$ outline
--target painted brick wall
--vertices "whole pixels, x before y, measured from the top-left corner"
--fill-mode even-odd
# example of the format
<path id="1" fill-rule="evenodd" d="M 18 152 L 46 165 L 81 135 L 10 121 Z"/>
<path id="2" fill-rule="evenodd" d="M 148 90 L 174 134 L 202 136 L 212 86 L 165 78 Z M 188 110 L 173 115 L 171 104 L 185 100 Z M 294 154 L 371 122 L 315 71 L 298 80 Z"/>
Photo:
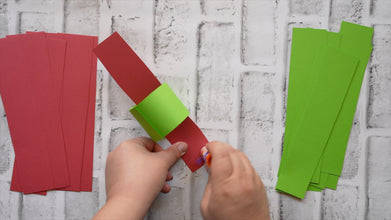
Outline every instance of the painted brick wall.
<path id="1" fill-rule="evenodd" d="M 209 138 L 227 142 L 246 153 L 266 185 L 272 219 L 391 219 L 391 162 L 391 1 L 387 0 L 177 0 L 84 0 L 0 0 L 0 37 L 30 31 L 65 32 L 79 34 L 97 35 L 101 41 L 115 31 L 120 33 L 161 81 L 168 82 L 188 108 L 193 118 Z M 300 201 L 277 193 L 274 189 L 281 153 L 281 148 L 284 131 L 291 33 L 293 27 L 313 27 L 338 31 L 341 19 L 375 27 L 375 32 L 373 40 L 374 50 L 367 69 L 352 129 L 341 179 L 337 191 L 327 190 L 321 193 L 309 192 L 304 200 Z M 97 84 L 93 192 L 49 192 L 47 196 L 25 195 L 9 191 L 14 156 L 4 109 L 0 103 L 0 219 L 89 219 L 105 202 L 104 170 L 107 154 L 123 140 L 146 134 L 127 110 L 134 104 L 121 90 L 99 62 Z M 202 169 L 192 174 L 181 160 L 172 169 L 175 178 L 172 182 L 172 191 L 167 195 L 159 195 L 145 219 L 202 219 L 199 207 L 207 177 L 206 171 Z M 168 146 L 168 141 L 161 141 L 164 147 Z"/>

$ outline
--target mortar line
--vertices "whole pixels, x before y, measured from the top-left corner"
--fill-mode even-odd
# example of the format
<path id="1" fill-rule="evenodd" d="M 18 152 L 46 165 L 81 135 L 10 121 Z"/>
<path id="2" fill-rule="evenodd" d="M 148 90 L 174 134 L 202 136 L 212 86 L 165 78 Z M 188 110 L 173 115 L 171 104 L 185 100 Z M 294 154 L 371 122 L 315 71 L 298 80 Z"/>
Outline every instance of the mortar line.
<path id="1" fill-rule="evenodd" d="M 284 115 L 284 98 L 285 94 L 284 90 L 287 78 L 286 68 L 286 60 L 288 49 L 288 29 L 287 31 L 288 23 L 287 25 L 289 10 L 289 6 L 290 2 L 285 1 L 281 1 L 276 5 L 275 14 L 275 32 L 276 42 L 275 51 L 276 55 L 275 70 L 275 78 L 273 81 L 278 89 L 275 95 L 275 111 L 273 117 L 273 139 L 272 144 L 276 147 L 276 151 L 274 151 L 272 156 L 273 158 L 272 171 L 273 175 L 272 182 L 272 188 L 275 192 L 275 187 L 278 178 L 277 175 L 281 158 L 282 146 L 282 139 L 284 132 L 283 113 Z M 275 216 L 281 217 L 281 196 L 278 192 L 274 203 L 270 202 L 271 206 L 276 208 L 271 210 L 273 211 Z"/>

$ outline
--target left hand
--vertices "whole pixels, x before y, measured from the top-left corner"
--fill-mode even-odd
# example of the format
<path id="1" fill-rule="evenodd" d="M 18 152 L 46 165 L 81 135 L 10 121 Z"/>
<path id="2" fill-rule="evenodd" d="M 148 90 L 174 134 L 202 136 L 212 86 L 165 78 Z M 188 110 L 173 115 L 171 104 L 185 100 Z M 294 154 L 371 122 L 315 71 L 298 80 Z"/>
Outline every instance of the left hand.
<path id="1" fill-rule="evenodd" d="M 120 216 L 114 215 L 109 218 L 116 216 L 118 220 L 121 216 L 130 219 L 140 219 L 144 217 L 154 200 L 160 192 L 166 193 L 170 191 L 171 187 L 166 182 L 173 178 L 169 170 L 185 153 L 187 149 L 187 144 L 179 141 L 164 151 L 159 145 L 148 138 L 144 137 L 139 137 L 122 143 L 111 152 L 108 155 L 106 166 L 106 184 L 107 202 L 105 206 L 115 206 L 120 209 L 122 206 L 126 213 Z M 111 215 L 104 215 L 108 217 Z"/>

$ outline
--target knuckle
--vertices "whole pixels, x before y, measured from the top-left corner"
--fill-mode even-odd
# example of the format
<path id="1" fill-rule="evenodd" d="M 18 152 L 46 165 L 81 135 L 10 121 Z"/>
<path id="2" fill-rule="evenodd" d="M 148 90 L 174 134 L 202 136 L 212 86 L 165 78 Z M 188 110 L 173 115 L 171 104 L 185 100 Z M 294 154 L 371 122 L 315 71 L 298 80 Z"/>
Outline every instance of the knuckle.
<path id="1" fill-rule="evenodd" d="M 254 186 L 254 184 L 252 184 L 247 181 L 242 181 L 241 188 L 241 193 L 245 195 L 249 195 L 253 193 L 255 189 Z"/>
<path id="2" fill-rule="evenodd" d="M 121 152 L 121 153 L 124 152 L 129 145 L 130 141 L 125 141 L 121 143 L 110 153 Z"/>
<path id="3" fill-rule="evenodd" d="M 235 153 L 235 156 L 241 157 L 242 156 L 242 152 L 240 150 L 236 149 L 234 149 L 233 152 L 234 155 Z"/>
<path id="4" fill-rule="evenodd" d="M 212 141 L 205 145 L 210 146 L 214 146 L 222 144 L 222 142 L 214 140 L 215 141 Z"/>
<path id="5" fill-rule="evenodd" d="M 243 151 L 238 150 L 238 155 L 241 157 L 246 158 L 248 157 L 244 154 L 246 153 L 241 152 Z"/>
<path id="6" fill-rule="evenodd" d="M 235 192 L 235 187 L 230 187 L 226 185 L 222 187 L 216 192 L 217 196 L 223 199 L 230 199 L 234 197 L 236 193 Z"/>

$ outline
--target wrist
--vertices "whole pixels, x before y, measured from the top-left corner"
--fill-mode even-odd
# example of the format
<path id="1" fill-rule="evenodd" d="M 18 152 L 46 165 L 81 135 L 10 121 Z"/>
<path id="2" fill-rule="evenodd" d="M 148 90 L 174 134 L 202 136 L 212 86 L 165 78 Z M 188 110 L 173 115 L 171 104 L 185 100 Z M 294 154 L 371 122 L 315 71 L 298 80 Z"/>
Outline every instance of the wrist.
<path id="1" fill-rule="evenodd" d="M 118 196 L 114 197 L 110 197 L 108 198 L 106 203 L 99 212 L 96 217 L 101 217 L 96 219 L 121 219 L 142 220 L 146 214 L 149 208 L 146 204 L 142 204 L 142 201 L 136 201 L 132 198 Z"/>

